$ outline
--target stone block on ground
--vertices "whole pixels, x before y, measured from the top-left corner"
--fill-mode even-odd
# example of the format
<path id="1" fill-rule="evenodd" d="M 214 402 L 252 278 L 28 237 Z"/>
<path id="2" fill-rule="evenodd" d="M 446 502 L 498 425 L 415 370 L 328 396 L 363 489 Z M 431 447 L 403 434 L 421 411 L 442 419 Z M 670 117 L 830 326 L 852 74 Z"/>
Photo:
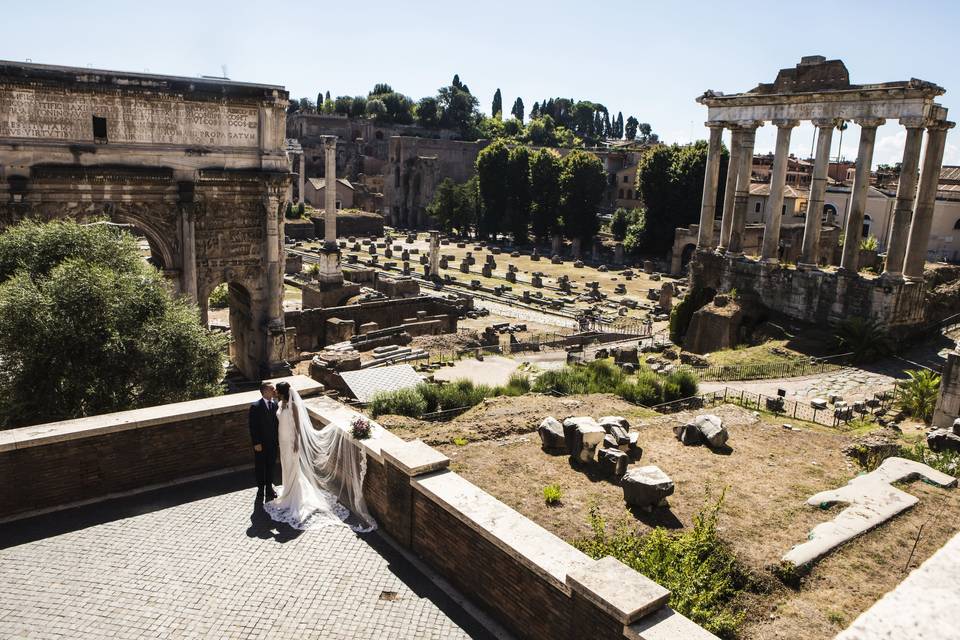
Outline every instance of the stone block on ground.
<path id="1" fill-rule="evenodd" d="M 606 433 L 600 425 L 591 417 L 572 417 L 564 420 L 563 427 L 568 453 L 576 460 L 583 463 L 588 463 L 596 459 L 596 451 L 601 444 Z"/>
<path id="2" fill-rule="evenodd" d="M 630 426 L 629 421 L 625 418 L 621 416 L 603 416 L 596 421 L 609 433 L 611 427 L 616 426 L 621 427 L 624 431 L 628 431 Z"/>
<path id="3" fill-rule="evenodd" d="M 621 476 L 625 473 L 629 463 L 629 459 L 626 453 L 614 448 L 601 448 L 598 453 L 598 463 L 602 472 L 608 475 Z"/>
<path id="4" fill-rule="evenodd" d="M 562 453 L 567 451 L 566 440 L 563 425 L 553 417 L 547 417 L 541 423 L 538 428 L 538 433 L 541 439 L 542 447 L 545 451 L 552 453 Z"/>
<path id="5" fill-rule="evenodd" d="M 621 484 L 625 502 L 631 506 L 641 508 L 651 508 L 659 505 L 674 492 L 674 482 L 656 465 L 651 465 L 632 469 L 626 472 L 621 480 Z"/>
<path id="6" fill-rule="evenodd" d="M 726 445 L 729 435 L 728 431 L 723 425 L 722 421 L 718 416 L 711 414 L 705 414 L 696 417 L 693 423 L 702 434 L 704 439 L 711 448 L 720 448 Z"/>
<path id="7" fill-rule="evenodd" d="M 928 447 L 934 452 L 949 451 L 960 452 L 960 436 L 956 435 L 952 430 L 942 429 L 937 429 L 930 432 L 926 438 Z"/>
<path id="8" fill-rule="evenodd" d="M 704 441 L 703 436 L 699 429 L 693 424 L 674 425 L 673 431 L 678 440 L 683 444 L 687 446 L 692 446 L 702 444 Z"/>

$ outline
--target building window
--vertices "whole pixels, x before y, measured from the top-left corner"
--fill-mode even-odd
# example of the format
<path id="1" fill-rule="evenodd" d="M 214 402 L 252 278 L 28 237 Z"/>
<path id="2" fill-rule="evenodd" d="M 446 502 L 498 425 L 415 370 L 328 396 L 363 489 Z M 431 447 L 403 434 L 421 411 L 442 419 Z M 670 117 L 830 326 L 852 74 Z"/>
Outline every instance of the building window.
<path id="1" fill-rule="evenodd" d="M 395 187 L 399 188 L 401 184 L 400 170 L 399 166 L 395 167 Z"/>
<path id="2" fill-rule="evenodd" d="M 869 215 L 865 215 L 864 217 L 862 231 L 862 237 L 867 238 L 870 234 L 870 230 L 872 225 L 872 221 Z"/>
<path id="3" fill-rule="evenodd" d="M 97 143 L 107 143 L 107 121 L 105 117 L 92 116 L 92 124 L 94 141 Z"/>
<path id="4" fill-rule="evenodd" d="M 781 214 L 782 216 L 786 214 L 786 207 L 785 203 L 782 207 Z"/>
<path id="5" fill-rule="evenodd" d="M 633 200 L 633 193 L 632 189 L 628 189 L 627 192 L 627 199 Z"/>
<path id="6" fill-rule="evenodd" d="M 628 175 L 624 175 L 623 178 L 623 183 L 628 183 Z"/>
<path id="7" fill-rule="evenodd" d="M 618 193 L 618 198 L 623 199 L 624 197 L 624 190 L 621 188 Z"/>
<path id="8" fill-rule="evenodd" d="M 761 203 L 759 202 L 757 202 L 755 206 L 755 212 L 759 213 L 761 210 Z"/>
<path id="9" fill-rule="evenodd" d="M 954 229 L 955 230 L 960 230 L 960 219 L 959 219 L 955 222 Z"/>
<path id="10" fill-rule="evenodd" d="M 342 205 L 341 201 L 339 199 L 337 200 L 336 201 L 335 208 L 338 210 L 340 210 Z"/>

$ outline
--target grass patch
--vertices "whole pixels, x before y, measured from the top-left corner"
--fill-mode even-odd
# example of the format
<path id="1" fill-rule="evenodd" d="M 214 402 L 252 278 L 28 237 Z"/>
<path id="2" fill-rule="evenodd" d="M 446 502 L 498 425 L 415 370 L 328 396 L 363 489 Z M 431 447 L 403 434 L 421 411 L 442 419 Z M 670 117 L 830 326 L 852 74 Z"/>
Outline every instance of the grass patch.
<path id="1" fill-rule="evenodd" d="M 731 349 L 727 349 L 710 353 L 706 357 L 713 366 L 739 366 L 768 365 L 799 362 L 810 359 L 808 356 L 795 351 L 786 346 L 788 341 L 784 340 L 771 340 L 758 345 L 740 345 Z"/>
<path id="2" fill-rule="evenodd" d="M 378 393 L 370 400 L 369 409 L 373 417 L 387 414 L 411 417 L 420 417 L 427 413 L 472 407 L 480 403 L 486 398 L 504 395 L 509 396 L 519 396 L 530 391 L 532 385 L 527 375 L 520 373 L 513 373 L 505 386 L 492 386 L 475 383 L 468 379 L 459 379 L 443 384 L 422 383 L 414 387 L 391 392 Z"/>
<path id="3" fill-rule="evenodd" d="M 674 372 L 665 377 L 661 377 L 646 369 L 642 369 L 635 375 L 627 374 L 609 360 L 595 360 L 584 365 L 574 364 L 545 372 L 538 378 L 533 386 L 533 391 L 544 392 L 553 392 L 567 395 L 597 393 L 613 393 L 630 402 L 650 406 L 696 395 L 698 390 L 698 384 L 695 376 L 691 372 L 683 370 Z"/>
<path id="4" fill-rule="evenodd" d="M 607 555 L 612 556 L 672 591 L 669 605 L 713 633 L 725 638 L 734 637 L 744 618 L 743 610 L 735 605 L 738 595 L 750 586 L 750 581 L 726 543 L 719 538 L 717 531 L 717 517 L 723 501 L 723 494 L 717 502 L 702 509 L 694 518 L 694 526 L 684 531 L 673 532 L 661 527 L 641 535 L 624 523 L 608 533 L 606 523 L 595 506 L 589 513 L 593 536 L 575 541 L 574 545 L 589 556 L 599 559 Z"/>
<path id="5" fill-rule="evenodd" d="M 465 438 L 461 437 L 455 437 L 452 441 L 454 445 L 459 446 L 465 446 L 468 442 L 469 441 Z"/>
<path id="6" fill-rule="evenodd" d="M 543 487 L 543 494 L 546 505 L 556 505 L 560 503 L 562 496 L 562 492 L 560 486 L 557 484 L 551 484 Z"/>

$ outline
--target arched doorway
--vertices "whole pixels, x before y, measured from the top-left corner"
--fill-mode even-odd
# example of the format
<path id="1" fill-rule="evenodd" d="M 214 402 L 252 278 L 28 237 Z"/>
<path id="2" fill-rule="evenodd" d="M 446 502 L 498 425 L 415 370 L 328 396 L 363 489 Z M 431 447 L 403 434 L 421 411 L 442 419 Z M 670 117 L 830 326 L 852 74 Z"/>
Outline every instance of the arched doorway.
<path id="1" fill-rule="evenodd" d="M 696 247 L 695 243 L 690 243 L 683 247 L 681 255 L 681 270 L 685 270 L 687 267 L 695 251 Z"/>
<path id="2" fill-rule="evenodd" d="M 249 289 L 242 284 L 235 282 L 224 282 L 212 287 L 201 293 L 200 307 L 202 322 L 210 329 L 226 332 L 230 336 L 229 359 L 241 370 L 248 365 L 256 368 L 258 360 L 256 351 L 259 347 L 250 343 L 250 336 L 254 334 L 254 306 Z"/>

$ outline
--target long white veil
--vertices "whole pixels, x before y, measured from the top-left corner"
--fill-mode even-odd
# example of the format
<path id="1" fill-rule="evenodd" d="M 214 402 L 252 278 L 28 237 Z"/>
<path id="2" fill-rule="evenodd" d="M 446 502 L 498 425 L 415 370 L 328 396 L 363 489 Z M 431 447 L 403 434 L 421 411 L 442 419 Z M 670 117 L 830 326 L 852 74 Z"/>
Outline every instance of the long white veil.
<path id="1" fill-rule="evenodd" d="M 362 449 L 340 425 L 330 424 L 320 429 L 315 429 L 306 407 L 296 389 L 290 388 L 290 398 L 293 410 L 297 413 L 299 428 L 299 440 L 298 456 L 300 471 L 311 487 L 323 494 L 328 494 L 345 509 L 333 509 L 337 516 L 357 532 L 368 532 L 377 528 L 377 523 L 368 509 L 362 492 L 366 469 L 366 457 Z"/>

